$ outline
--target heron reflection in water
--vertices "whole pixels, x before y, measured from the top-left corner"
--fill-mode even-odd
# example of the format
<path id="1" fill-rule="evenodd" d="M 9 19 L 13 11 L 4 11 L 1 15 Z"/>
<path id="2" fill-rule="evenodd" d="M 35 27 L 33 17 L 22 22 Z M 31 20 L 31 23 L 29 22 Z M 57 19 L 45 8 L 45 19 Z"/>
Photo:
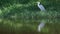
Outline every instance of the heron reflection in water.
<path id="1" fill-rule="evenodd" d="M 45 24 L 45 22 L 41 21 L 43 22 L 40 22 L 39 26 L 38 24 L 38 32 L 41 32 L 41 29 L 44 28 Z M 43 5 L 39 2 L 37 2 L 37 5 L 40 10 L 44 12 L 46 11 Z"/>

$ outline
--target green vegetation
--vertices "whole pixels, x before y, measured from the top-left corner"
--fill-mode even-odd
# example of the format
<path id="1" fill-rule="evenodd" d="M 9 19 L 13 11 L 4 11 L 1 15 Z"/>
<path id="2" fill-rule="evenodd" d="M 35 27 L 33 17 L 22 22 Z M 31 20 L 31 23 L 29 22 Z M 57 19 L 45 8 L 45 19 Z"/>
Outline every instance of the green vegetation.
<path id="1" fill-rule="evenodd" d="M 44 34 L 60 34 L 60 0 L 0 0 L 0 34 L 41 34 L 39 33 Z M 45 21 L 46 23 L 46 27 L 45 25 L 44 30 L 43 28 L 41 32 L 37 32 L 37 27 L 40 22 L 41 21 Z M 37 7 L 37 3 L 35 2 L 39 1 L 43 4 L 46 9 L 46 12 L 45 12 L 39 11 L 41 10 Z"/>

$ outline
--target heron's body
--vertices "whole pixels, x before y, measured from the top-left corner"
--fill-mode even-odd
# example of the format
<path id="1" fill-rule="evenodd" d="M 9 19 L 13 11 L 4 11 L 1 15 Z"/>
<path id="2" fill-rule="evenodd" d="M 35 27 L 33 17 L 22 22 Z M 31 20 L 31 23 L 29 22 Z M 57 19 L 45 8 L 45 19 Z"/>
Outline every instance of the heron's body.
<path id="1" fill-rule="evenodd" d="M 39 7 L 41 11 L 45 11 L 45 7 L 44 9 L 43 5 L 38 5 L 38 7 Z"/>
<path id="2" fill-rule="evenodd" d="M 41 4 L 39 3 L 41 2 L 38 2 L 38 6 L 41 11 L 45 11 L 45 9 L 43 5 Z"/>

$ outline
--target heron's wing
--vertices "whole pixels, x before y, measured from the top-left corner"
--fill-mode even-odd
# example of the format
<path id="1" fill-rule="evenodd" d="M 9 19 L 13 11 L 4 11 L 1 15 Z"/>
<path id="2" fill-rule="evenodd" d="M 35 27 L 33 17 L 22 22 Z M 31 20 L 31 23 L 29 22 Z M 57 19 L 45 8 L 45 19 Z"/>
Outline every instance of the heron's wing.
<path id="1" fill-rule="evenodd" d="M 39 5 L 38 7 L 39 7 L 41 11 L 45 11 L 45 9 L 43 5 Z"/>

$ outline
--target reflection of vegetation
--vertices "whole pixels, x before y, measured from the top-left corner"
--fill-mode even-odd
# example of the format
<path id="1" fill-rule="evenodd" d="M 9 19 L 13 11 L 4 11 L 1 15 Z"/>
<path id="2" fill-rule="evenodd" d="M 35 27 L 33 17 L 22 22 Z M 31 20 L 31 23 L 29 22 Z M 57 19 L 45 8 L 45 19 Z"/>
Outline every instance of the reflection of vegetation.
<path id="1" fill-rule="evenodd" d="M 20 33 L 26 31 L 27 32 L 32 32 L 37 33 L 37 27 L 41 20 L 42 22 L 44 20 L 46 23 L 46 25 L 44 29 L 42 29 L 42 33 L 43 32 L 47 34 L 51 33 L 49 34 L 55 34 L 56 33 L 60 34 L 60 23 L 59 25 L 60 19 L 60 14 L 59 10 L 60 12 L 59 8 L 60 10 L 59 6 L 60 8 L 59 0 L 55 1 L 57 0 L 41 0 L 41 2 L 45 7 L 47 10 L 46 12 L 39 11 L 41 10 L 38 8 L 36 3 L 34 3 L 38 0 L 30 0 L 32 1 L 28 0 L 0 0 L 0 8 L 1 6 L 0 11 L 0 32 L 4 32 L 13 33 L 17 33 L 15 34 L 19 33 L 22 34 Z M 24 32 L 24 34 L 25 34 L 25 33 Z M 32 33 L 30 33 L 30 34 L 31 34 Z"/>

